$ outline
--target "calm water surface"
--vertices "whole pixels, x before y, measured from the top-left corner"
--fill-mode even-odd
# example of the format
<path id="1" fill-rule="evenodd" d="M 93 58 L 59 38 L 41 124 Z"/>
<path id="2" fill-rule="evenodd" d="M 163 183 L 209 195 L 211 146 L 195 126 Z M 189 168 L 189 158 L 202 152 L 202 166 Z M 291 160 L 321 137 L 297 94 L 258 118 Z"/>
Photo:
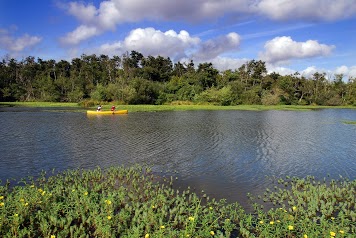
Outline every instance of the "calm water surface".
<path id="1" fill-rule="evenodd" d="M 356 110 L 340 109 L 333 109 L 309 111 L 211 111 L 157 112 L 141 112 L 112 116 L 88 116 L 82 112 L 63 111 L 51 109 L 0 108 L 0 180 L 18 179 L 28 176 L 36 176 L 43 170 L 49 171 L 54 169 L 58 171 L 76 168 L 94 168 L 99 166 L 105 168 L 118 165 L 150 164 L 158 175 L 163 171 L 169 176 L 177 177 L 176 185 L 184 189 L 188 186 L 195 188 L 197 192 L 204 190 L 210 197 L 225 198 L 229 201 L 238 201 L 244 205 L 247 192 L 256 193 L 271 185 L 266 176 L 284 177 L 288 175 L 302 177 L 312 175 L 320 179 L 327 177 L 332 178 L 347 177 L 356 179 L 356 125 L 342 124 L 342 120 L 356 120 Z"/>

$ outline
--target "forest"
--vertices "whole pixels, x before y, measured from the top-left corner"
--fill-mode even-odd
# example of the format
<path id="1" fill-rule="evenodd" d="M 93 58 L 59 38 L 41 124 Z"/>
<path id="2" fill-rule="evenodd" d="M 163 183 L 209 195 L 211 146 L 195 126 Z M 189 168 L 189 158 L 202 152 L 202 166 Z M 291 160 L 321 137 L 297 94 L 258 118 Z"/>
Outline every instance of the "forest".
<path id="1" fill-rule="evenodd" d="M 265 62 L 258 60 L 251 60 L 233 70 L 219 71 L 210 62 L 196 64 L 192 60 L 188 63 L 174 62 L 168 57 L 156 56 L 145 56 L 135 50 L 121 56 L 93 55 L 83 55 L 79 58 L 74 58 L 69 62 L 65 60 L 44 60 L 30 56 L 20 61 L 6 56 L 0 61 L 0 102 L 21 101 L 80 102 L 86 101 L 97 102 L 109 102 L 114 101 L 120 104 L 170 104 L 174 103 L 228 105 L 254 104 L 269 105 L 323 105 L 332 106 L 351 105 L 356 106 L 356 78 L 344 79 L 344 75 L 340 74 L 330 76 L 323 73 L 315 73 L 309 79 L 297 72 L 290 75 L 281 75 L 274 72 L 268 74 Z"/>

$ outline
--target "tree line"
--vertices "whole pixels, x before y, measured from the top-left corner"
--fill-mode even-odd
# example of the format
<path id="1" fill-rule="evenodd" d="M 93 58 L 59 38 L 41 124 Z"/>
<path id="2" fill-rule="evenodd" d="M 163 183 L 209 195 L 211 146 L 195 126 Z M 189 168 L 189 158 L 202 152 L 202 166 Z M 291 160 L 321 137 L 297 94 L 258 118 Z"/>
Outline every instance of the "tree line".
<path id="1" fill-rule="evenodd" d="M 290 75 L 281 75 L 277 73 L 267 73 L 265 62 L 258 60 L 252 60 L 233 70 L 218 71 L 211 63 L 200 63 L 196 66 L 192 59 L 189 63 L 174 62 L 168 57 L 156 56 L 144 56 L 135 50 L 120 56 L 110 57 L 106 55 L 83 55 L 79 58 L 74 58 L 69 62 L 65 60 L 45 60 L 31 56 L 19 61 L 13 58 L 4 57 L 0 63 L 0 101 L 38 101 L 81 102 L 86 100 L 99 102 L 108 101 L 115 101 L 122 104 L 165 104 L 179 101 L 197 103 L 207 103 L 221 105 L 255 104 L 274 105 L 280 104 L 291 105 L 356 105 L 356 78 L 349 77 L 347 82 L 343 81 L 343 75 L 339 74 L 327 77 L 326 73 L 316 73 L 307 78 L 297 72 Z"/>

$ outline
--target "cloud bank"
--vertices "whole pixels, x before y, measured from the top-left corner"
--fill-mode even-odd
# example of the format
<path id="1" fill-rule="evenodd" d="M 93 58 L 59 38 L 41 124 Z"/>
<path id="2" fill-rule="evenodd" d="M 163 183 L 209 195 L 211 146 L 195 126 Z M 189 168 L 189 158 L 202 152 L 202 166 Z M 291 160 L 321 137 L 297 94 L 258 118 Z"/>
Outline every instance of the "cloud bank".
<path id="1" fill-rule="evenodd" d="M 173 30 L 171 30 L 164 32 L 157 30 L 153 28 L 139 28 L 131 31 L 128 35 L 123 41 L 119 41 L 109 44 L 105 44 L 101 45 L 98 49 L 93 50 L 102 54 L 115 55 L 113 54 L 119 55 L 125 53 L 125 52 L 134 50 L 146 55 L 158 56 L 159 55 L 164 56 L 168 56 L 174 58 L 185 57 L 185 52 L 190 49 L 194 47 L 200 43 L 200 38 L 190 36 L 188 32 L 183 30 L 178 33 Z"/>
<path id="2" fill-rule="evenodd" d="M 14 53 L 20 52 L 26 49 L 27 48 L 34 46 L 40 42 L 41 42 L 42 38 L 37 36 L 33 36 L 26 34 L 23 35 L 19 37 L 15 37 L 11 35 L 11 34 L 8 30 L 0 28 L 0 48 L 11 52 L 16 52 Z"/>
<path id="3" fill-rule="evenodd" d="M 189 0 L 174 1 L 156 0 L 108 0 L 100 3 L 98 7 L 94 6 L 92 3 L 86 4 L 82 2 L 71 2 L 66 5 L 67 12 L 78 20 L 80 24 L 77 28 L 63 36 L 60 40 L 63 44 L 73 45 L 109 30 L 114 31 L 119 24 L 147 20 L 196 22 L 207 21 L 214 21 L 227 15 L 234 16 L 259 16 L 278 21 L 308 20 L 311 21 L 327 21 L 348 18 L 356 15 L 356 4 L 350 0 L 320 0 L 298 1 L 274 0 L 228 0 L 224 1 L 218 0 L 197 0 L 193 1 Z"/>
<path id="4" fill-rule="evenodd" d="M 280 0 L 261 0 L 257 5 L 257 10 L 260 14 L 264 15 L 269 18 L 275 20 L 292 20 L 299 19 L 315 21 L 327 21 L 341 19 L 350 17 L 355 16 L 356 12 L 356 5 L 354 1 L 346 0 L 310 0 L 306 1 Z"/>
<path id="5" fill-rule="evenodd" d="M 97 4 L 80 1 L 72 1 L 61 5 L 69 15 L 74 17 L 77 21 L 77 25 L 70 31 L 60 37 L 60 43 L 65 46 L 69 46 L 73 54 L 83 53 L 81 43 L 91 38 L 99 36 L 107 32 L 120 30 L 120 25 L 126 23 L 149 22 L 196 23 L 215 23 L 227 17 L 236 21 L 228 24 L 239 24 L 242 19 L 259 19 L 275 21 L 302 21 L 303 25 L 320 21 L 333 21 L 348 18 L 356 17 L 356 5 L 353 0 L 315 0 L 303 1 L 281 0 L 183 0 L 179 1 L 153 0 L 104 0 Z M 195 63 L 204 62 L 212 62 L 214 66 L 221 70 L 237 68 L 250 59 L 237 59 L 242 37 L 238 33 L 233 32 L 210 39 L 203 40 L 197 36 L 192 36 L 187 30 L 174 31 L 176 30 L 161 31 L 151 27 L 132 29 L 123 40 L 106 43 L 100 46 L 85 50 L 88 53 L 112 55 L 120 55 L 131 50 L 135 50 L 147 55 L 155 56 L 160 55 L 169 57 L 175 60 L 188 60 L 193 59 Z M 296 60 L 328 56 L 334 51 L 335 46 L 321 43 L 314 39 L 308 39 L 300 42 L 296 41 L 289 36 L 280 36 L 269 40 L 264 45 L 264 50 L 259 53 L 259 59 L 266 61 L 269 68 L 284 74 L 292 74 L 293 70 L 280 66 Z M 15 36 L 6 30 L 0 29 L 0 48 L 14 53 L 23 51 L 38 44 L 42 41 L 42 37 L 25 34 L 21 36 Z M 340 66 L 333 72 L 355 77 L 355 67 Z M 312 66 L 302 72 L 308 74 L 314 71 L 321 71 Z M 253 38 L 267 33 L 266 32 L 254 32 L 248 37 Z M 269 33 L 275 35 L 279 33 L 274 31 Z M 236 55 L 234 58 L 226 55 Z M 245 36 L 243 40 L 249 40 Z"/>
<path id="6" fill-rule="evenodd" d="M 146 55 L 158 56 L 159 55 L 171 58 L 175 60 L 180 60 L 186 58 L 190 58 L 197 62 L 201 62 L 213 59 L 226 52 L 237 51 L 240 44 L 240 36 L 234 32 L 229 33 L 210 40 L 204 41 L 197 37 L 192 37 L 187 31 L 183 30 L 178 33 L 173 30 L 169 30 L 165 32 L 151 28 L 137 28 L 139 29 L 132 30 L 123 41 L 119 41 L 109 44 L 103 44 L 97 49 L 91 49 L 93 54 L 95 52 L 102 54 L 113 55 L 119 55 L 134 50 Z"/>
<path id="7" fill-rule="evenodd" d="M 321 56 L 326 56 L 330 54 L 335 47 L 335 46 L 331 45 L 327 45 L 318 43 L 318 41 L 312 40 L 308 40 L 304 42 L 299 42 L 293 41 L 291 37 L 287 36 L 283 36 L 281 37 L 277 37 L 271 40 L 266 42 L 264 47 L 265 51 L 260 54 L 260 59 L 268 63 L 272 64 L 285 63 L 292 59 L 299 59 L 316 57 Z"/>

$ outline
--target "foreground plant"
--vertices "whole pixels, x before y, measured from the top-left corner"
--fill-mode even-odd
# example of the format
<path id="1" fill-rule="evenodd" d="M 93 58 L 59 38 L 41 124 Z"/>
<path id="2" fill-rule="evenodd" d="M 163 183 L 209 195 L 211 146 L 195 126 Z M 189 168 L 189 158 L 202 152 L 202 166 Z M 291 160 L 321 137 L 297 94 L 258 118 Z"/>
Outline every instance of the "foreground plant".
<path id="1" fill-rule="evenodd" d="M 237 224 L 244 210 L 236 204 L 227 204 L 223 201 L 210 201 L 206 198 L 203 206 L 199 197 L 188 190 L 181 192 L 173 190 L 170 185 L 171 181 L 159 181 L 149 170 L 138 166 L 129 168 L 111 168 L 104 172 L 100 169 L 86 171 L 82 170 L 72 170 L 47 178 L 44 175 L 36 181 L 23 181 L 25 185 L 12 187 L 8 185 L 0 187 L 0 237 L 9 237 L 121 237 L 203 237 L 210 236 L 211 232 L 228 235 L 236 228 L 233 224 Z"/>
<path id="2" fill-rule="evenodd" d="M 287 177 L 286 179 L 278 179 L 276 185 L 273 190 L 267 189 L 254 205 L 256 216 L 252 218 L 255 225 L 254 229 L 241 223 L 241 228 L 246 235 L 250 232 L 257 234 L 261 237 L 328 237 L 353 237 L 356 232 L 356 214 L 355 210 L 356 180 L 350 181 L 346 179 L 334 180 L 327 182 L 316 181 L 314 177 L 310 176 L 304 179 Z M 271 207 L 266 211 L 261 201 Z M 251 197 L 252 200 L 256 199 Z"/>
<path id="3" fill-rule="evenodd" d="M 277 207 L 265 210 L 259 203 L 254 203 L 255 213 L 247 214 L 238 203 L 228 204 L 224 200 L 216 201 L 204 197 L 200 197 L 188 189 L 181 191 L 172 189 L 172 179 L 165 180 L 155 177 L 149 168 L 137 166 L 128 168 L 120 167 L 113 167 L 103 171 L 99 168 L 92 170 L 69 170 L 50 177 L 43 175 L 37 180 L 23 180 L 21 186 L 0 185 L 0 237 L 143 237 L 147 238 L 162 237 L 350 237 L 355 233 L 355 181 L 333 181 L 328 184 L 315 182 L 313 178 L 303 179 L 279 180 L 282 187 L 276 186 L 274 191 L 267 190 L 264 197 L 271 203 L 275 203 Z"/>

